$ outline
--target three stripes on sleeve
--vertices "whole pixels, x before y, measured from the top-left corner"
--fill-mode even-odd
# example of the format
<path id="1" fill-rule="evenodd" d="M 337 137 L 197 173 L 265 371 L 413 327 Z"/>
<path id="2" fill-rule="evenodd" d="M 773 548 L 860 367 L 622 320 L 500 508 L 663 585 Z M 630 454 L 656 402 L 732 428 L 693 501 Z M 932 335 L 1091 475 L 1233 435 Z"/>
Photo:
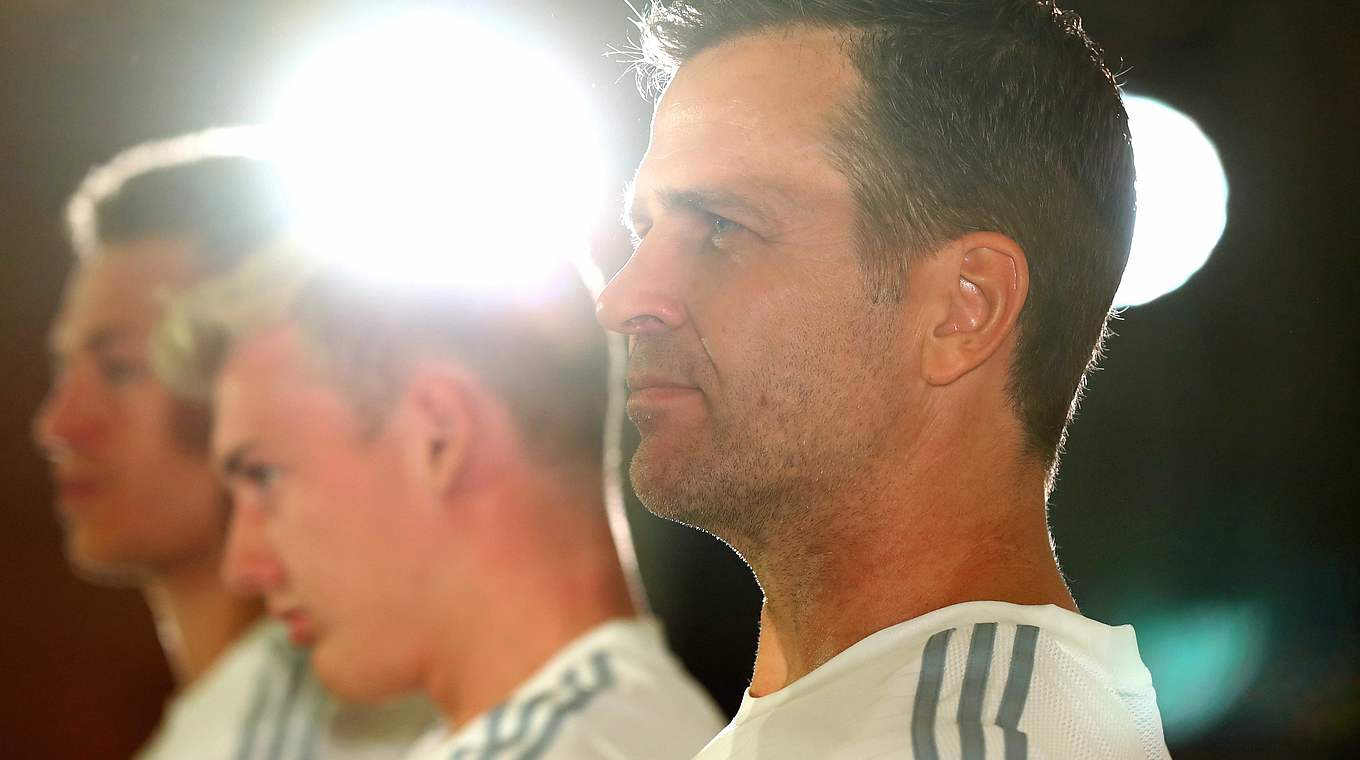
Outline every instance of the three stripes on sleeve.
<path id="1" fill-rule="evenodd" d="M 1016 625 L 1000 703 L 993 716 L 983 715 L 983 705 L 996 645 L 997 623 L 978 623 L 972 627 L 956 718 L 962 760 L 984 760 L 986 753 L 984 725 L 998 726 L 1004 739 L 1004 760 L 1025 760 L 1028 756 L 1028 736 L 1018 728 L 1029 694 L 1034 667 L 1039 629 L 1031 625 Z M 936 733 L 942 685 L 945 679 L 946 659 L 950 641 L 958 629 L 951 628 L 936 633 L 929 638 L 924 648 L 911 719 L 911 739 L 915 760 L 940 760 Z"/>
<path id="2" fill-rule="evenodd" d="M 315 680 L 310 678 L 306 652 L 295 650 L 287 653 L 289 661 L 286 667 L 281 667 L 275 662 L 264 663 L 257 674 L 249 709 L 243 721 L 239 740 L 234 757 L 239 760 L 310 760 L 316 753 L 316 728 L 326 707 L 326 697 Z"/>
<path id="3" fill-rule="evenodd" d="M 500 760 L 505 757 L 520 760 L 536 760 L 544 756 L 561 730 L 564 722 L 572 714 L 584 710 L 595 698 L 614 684 L 609 653 L 604 651 L 593 652 L 587 662 L 565 672 L 559 683 L 554 686 L 503 704 L 486 715 L 483 744 L 477 748 L 462 746 L 451 753 L 449 760 Z"/>

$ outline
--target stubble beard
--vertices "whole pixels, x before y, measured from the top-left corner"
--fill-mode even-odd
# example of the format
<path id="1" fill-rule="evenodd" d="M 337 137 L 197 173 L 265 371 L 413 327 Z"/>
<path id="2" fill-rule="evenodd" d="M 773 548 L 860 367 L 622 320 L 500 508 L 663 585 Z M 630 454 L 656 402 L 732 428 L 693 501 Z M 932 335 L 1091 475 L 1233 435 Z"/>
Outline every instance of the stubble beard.
<path id="1" fill-rule="evenodd" d="M 702 441 L 692 441 L 659 455 L 651 450 L 664 443 L 645 437 L 634 455 L 630 476 L 635 490 L 648 509 L 658 516 L 710 533 L 727 542 L 745 557 L 773 542 L 774 526 L 806 514 L 813 495 L 812 482 L 799 489 L 797 480 L 815 480 L 800 473 L 800 463 L 773 449 L 769 442 L 748 434 L 739 436 L 727 425 L 715 424 Z"/>
<path id="2" fill-rule="evenodd" d="M 844 503 L 847 493 L 857 490 L 868 473 L 876 447 L 889 421 L 881 394 L 873 392 L 883 387 L 880 364 L 873 359 L 884 333 L 856 331 L 831 342 L 845 353 L 830 362 L 815 349 L 823 342 L 790 350 L 783 361 L 760 378 L 735 388 L 735 395 L 707 400 L 710 413 L 703 428 L 680 431 L 660 430 L 645 434 L 632 460 L 630 479 L 644 505 L 656 515 L 711 533 L 728 543 L 753 566 L 773 548 L 816 544 L 818 533 L 831 529 L 824 511 L 853 512 L 854 505 Z"/>

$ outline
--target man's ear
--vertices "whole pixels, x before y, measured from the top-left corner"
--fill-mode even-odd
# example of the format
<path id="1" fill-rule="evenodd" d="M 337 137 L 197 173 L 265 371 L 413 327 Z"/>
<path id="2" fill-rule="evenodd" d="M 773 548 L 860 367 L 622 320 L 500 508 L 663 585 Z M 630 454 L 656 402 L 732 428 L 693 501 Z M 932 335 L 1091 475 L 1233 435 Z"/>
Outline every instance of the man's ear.
<path id="1" fill-rule="evenodd" d="M 923 376 L 932 385 L 950 384 L 985 363 L 1013 333 L 1028 292 L 1029 276 L 1027 260 L 1023 250 L 1014 240 L 998 233 L 978 232 L 965 235 L 949 243 L 929 266 L 935 276 L 930 282 L 934 293 L 929 294 L 929 301 L 936 306 L 930 313 L 929 333 L 924 337 Z"/>
<path id="2" fill-rule="evenodd" d="M 410 399 L 420 435 L 420 467 L 430 488 L 437 493 L 446 493 L 458 487 L 467 470 L 473 443 L 478 433 L 475 409 L 476 392 L 468 375 L 453 368 L 436 365 L 425 365 L 414 370 L 409 389 Z"/>

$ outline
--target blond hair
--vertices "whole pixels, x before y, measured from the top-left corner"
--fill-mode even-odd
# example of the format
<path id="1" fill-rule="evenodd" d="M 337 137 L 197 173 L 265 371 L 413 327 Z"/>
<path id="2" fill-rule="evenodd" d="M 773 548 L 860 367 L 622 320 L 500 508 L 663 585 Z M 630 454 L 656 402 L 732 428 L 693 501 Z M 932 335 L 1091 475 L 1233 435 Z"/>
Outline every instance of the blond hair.
<path id="1" fill-rule="evenodd" d="M 531 447 L 554 454 L 599 458 L 606 399 L 606 346 L 603 332 L 593 320 L 593 303 L 575 273 L 565 266 L 554 291 L 536 303 L 508 302 L 487 293 L 449 288 L 395 291 L 372 286 L 326 266 L 298 240 L 284 240 L 247 258 L 234 272 L 210 280 L 170 301 L 152 342 L 152 365 L 169 388 L 186 398 L 208 400 L 216 377 L 235 344 L 259 331 L 290 322 L 300 327 L 309 359 L 345 394 L 368 425 L 379 426 L 400 393 L 414 360 L 447 358 L 470 370 L 501 396 Z"/>

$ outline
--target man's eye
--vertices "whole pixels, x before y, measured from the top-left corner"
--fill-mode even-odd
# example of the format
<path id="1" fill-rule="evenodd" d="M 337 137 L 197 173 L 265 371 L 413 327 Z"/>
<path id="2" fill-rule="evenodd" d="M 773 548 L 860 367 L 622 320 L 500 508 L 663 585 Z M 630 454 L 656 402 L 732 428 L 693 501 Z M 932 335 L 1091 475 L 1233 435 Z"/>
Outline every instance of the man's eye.
<path id="1" fill-rule="evenodd" d="M 278 482 L 280 475 L 280 468 L 260 463 L 242 463 L 233 468 L 230 479 L 240 491 L 256 498 L 267 496 Z"/>
<path id="2" fill-rule="evenodd" d="M 245 463 L 236 467 L 229 481 L 233 501 L 239 506 L 271 513 L 275 507 L 277 485 L 281 475 L 281 469 L 274 466 L 257 463 Z"/>
<path id="3" fill-rule="evenodd" d="M 723 240 L 728 236 L 744 228 L 738 223 L 723 217 L 716 215 L 710 215 L 709 230 L 710 241 L 717 247 L 721 247 Z"/>
<path id="4" fill-rule="evenodd" d="M 105 381 L 113 385 L 123 385 L 136 382 L 146 377 L 148 370 L 146 365 L 142 362 L 117 359 L 102 359 L 99 364 L 100 371 Z"/>
<path id="5" fill-rule="evenodd" d="M 280 473 L 278 467 L 262 464 L 249 464 L 242 466 L 240 473 L 241 478 L 253 487 L 263 492 L 275 485 Z"/>

